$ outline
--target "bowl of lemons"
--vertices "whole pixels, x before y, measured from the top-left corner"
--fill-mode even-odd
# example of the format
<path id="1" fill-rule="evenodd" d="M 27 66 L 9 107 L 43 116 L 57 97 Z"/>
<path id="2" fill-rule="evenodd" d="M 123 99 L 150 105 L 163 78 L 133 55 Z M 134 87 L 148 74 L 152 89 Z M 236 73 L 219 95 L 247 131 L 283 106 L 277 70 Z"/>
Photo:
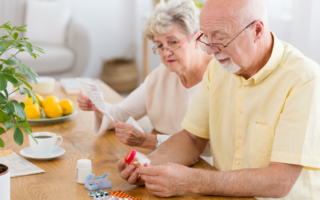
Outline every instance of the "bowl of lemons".
<path id="1" fill-rule="evenodd" d="M 27 117 L 27 121 L 28 121 L 30 125 L 42 125 L 49 124 L 58 123 L 62 122 L 71 117 L 77 114 L 77 110 L 74 107 L 72 101 L 68 99 L 64 99 L 60 101 L 56 96 L 49 96 L 45 98 L 44 98 L 40 95 L 36 93 L 34 94 L 38 97 L 36 103 L 33 103 L 33 99 L 29 97 L 27 97 L 24 103 L 25 107 L 24 111 L 25 111 Z"/>

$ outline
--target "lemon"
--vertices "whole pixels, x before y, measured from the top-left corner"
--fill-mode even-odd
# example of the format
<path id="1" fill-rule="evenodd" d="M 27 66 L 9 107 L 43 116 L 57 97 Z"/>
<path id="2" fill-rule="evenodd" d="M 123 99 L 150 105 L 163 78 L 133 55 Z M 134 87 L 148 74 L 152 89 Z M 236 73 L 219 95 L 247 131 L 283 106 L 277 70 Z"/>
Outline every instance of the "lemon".
<path id="1" fill-rule="evenodd" d="M 33 102 L 31 102 L 27 101 L 29 102 L 24 102 L 25 106 L 25 107 L 30 106 L 34 106 L 38 109 L 41 110 L 41 108 L 38 103 L 33 104 Z"/>
<path id="2" fill-rule="evenodd" d="M 53 118 L 61 117 L 63 113 L 61 106 L 57 104 L 49 104 L 50 105 L 46 105 L 44 108 L 44 114 L 45 112 L 46 117 Z"/>
<path id="3" fill-rule="evenodd" d="M 58 103 L 61 107 L 63 111 L 63 115 L 68 115 L 72 113 L 73 109 L 73 105 L 72 101 L 68 99 L 65 99 L 63 100 Z"/>
<path id="4" fill-rule="evenodd" d="M 39 119 L 41 115 L 39 107 L 39 105 L 37 104 L 33 105 L 26 106 L 24 110 L 26 114 L 28 120 L 29 119 Z"/>
<path id="5" fill-rule="evenodd" d="M 59 103 L 59 99 L 55 96 L 50 96 L 46 98 L 42 103 L 42 107 L 44 107 L 44 109 L 47 105 L 54 104 L 58 104 Z"/>
<path id="6" fill-rule="evenodd" d="M 36 99 L 36 103 L 40 105 L 40 103 L 42 104 L 44 100 L 44 98 L 40 95 L 36 93 L 34 93 L 37 98 Z M 25 105 L 27 104 L 31 104 L 29 103 L 33 104 L 33 100 L 32 97 L 28 97 L 27 95 L 25 102 L 24 101 Z M 40 102 L 39 101 L 40 99 Z"/>

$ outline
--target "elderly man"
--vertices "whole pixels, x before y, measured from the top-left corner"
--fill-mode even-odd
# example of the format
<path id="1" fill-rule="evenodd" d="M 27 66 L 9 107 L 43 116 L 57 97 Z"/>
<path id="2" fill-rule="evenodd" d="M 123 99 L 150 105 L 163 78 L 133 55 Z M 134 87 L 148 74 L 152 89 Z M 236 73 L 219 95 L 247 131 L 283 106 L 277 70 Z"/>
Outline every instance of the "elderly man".
<path id="1" fill-rule="evenodd" d="M 269 31 L 266 8 L 263 0 L 208 0 L 203 7 L 200 17 L 200 25 L 203 35 L 198 38 L 198 43 L 206 48 L 208 54 L 212 54 L 217 58 L 210 63 L 201 85 L 182 124 L 184 130 L 173 136 L 148 157 L 154 166 L 136 169 L 131 165 L 126 165 L 123 159 L 117 163 L 122 177 L 132 184 L 145 184 L 155 195 L 167 197 L 191 192 L 209 195 L 238 196 L 250 196 L 270 198 L 297 199 L 320 199 L 320 160 L 320 67 L 313 61 L 307 58 L 299 51 L 287 43 L 281 41 Z M 194 164 L 206 145 L 210 138 L 215 167 L 220 171 L 201 170 L 184 167 Z"/>

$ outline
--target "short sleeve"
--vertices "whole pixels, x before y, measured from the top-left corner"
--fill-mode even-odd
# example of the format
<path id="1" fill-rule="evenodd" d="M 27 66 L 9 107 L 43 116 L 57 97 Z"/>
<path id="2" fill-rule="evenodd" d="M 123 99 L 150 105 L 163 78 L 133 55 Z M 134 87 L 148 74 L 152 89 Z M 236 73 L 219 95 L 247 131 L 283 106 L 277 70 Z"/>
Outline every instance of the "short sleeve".
<path id="1" fill-rule="evenodd" d="M 320 168 L 320 78 L 317 77 L 312 80 L 300 84 L 293 88 L 286 101 L 275 132 L 271 161 L 292 164 L 301 165 L 308 168 Z"/>
<path id="2" fill-rule="evenodd" d="M 210 138 L 209 131 L 209 101 L 210 81 L 210 77 L 213 72 L 213 62 L 210 62 L 207 70 L 203 77 L 203 79 L 195 96 L 189 108 L 185 117 L 182 122 L 181 126 L 189 132 L 199 137 L 208 139 Z"/>

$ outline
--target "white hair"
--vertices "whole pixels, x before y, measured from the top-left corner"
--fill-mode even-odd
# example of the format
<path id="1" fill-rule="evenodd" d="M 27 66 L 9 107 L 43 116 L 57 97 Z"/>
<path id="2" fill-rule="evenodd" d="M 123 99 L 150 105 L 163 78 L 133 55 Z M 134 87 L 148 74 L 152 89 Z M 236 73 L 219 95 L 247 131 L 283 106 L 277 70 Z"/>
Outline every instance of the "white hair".
<path id="1" fill-rule="evenodd" d="M 172 29 L 175 24 L 177 24 L 179 28 L 185 35 L 189 35 L 199 30 L 199 17 L 200 13 L 199 9 L 195 5 L 195 3 L 191 0 L 170 0 L 167 2 L 161 0 L 159 4 L 155 8 L 149 20 L 145 26 L 144 31 L 145 35 L 148 39 L 152 40 L 155 35 L 163 34 L 167 33 Z"/>
<path id="2" fill-rule="evenodd" d="M 229 58 L 230 60 L 231 61 L 221 64 L 222 67 L 226 72 L 235 74 L 236 73 L 241 70 L 241 67 L 235 63 L 234 62 L 231 57 L 226 54 L 222 52 L 220 52 L 216 54 L 213 54 L 215 58 L 215 59 L 219 60 L 223 60 Z"/>

